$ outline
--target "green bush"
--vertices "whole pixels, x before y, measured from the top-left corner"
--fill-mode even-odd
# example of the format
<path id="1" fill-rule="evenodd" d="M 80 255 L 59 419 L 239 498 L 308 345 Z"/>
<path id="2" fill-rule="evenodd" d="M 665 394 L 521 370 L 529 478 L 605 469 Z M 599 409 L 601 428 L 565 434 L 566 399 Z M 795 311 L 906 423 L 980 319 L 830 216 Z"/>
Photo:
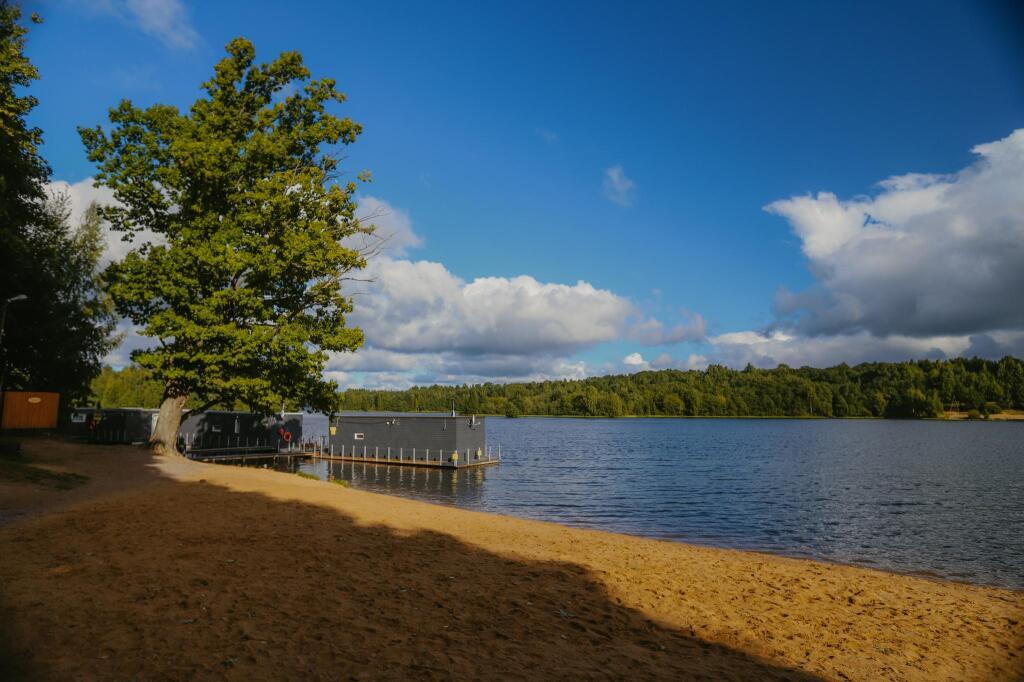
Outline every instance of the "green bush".
<path id="1" fill-rule="evenodd" d="M 319 476 L 308 472 L 302 471 L 297 471 L 296 474 L 301 477 L 313 480 L 321 480 Z"/>

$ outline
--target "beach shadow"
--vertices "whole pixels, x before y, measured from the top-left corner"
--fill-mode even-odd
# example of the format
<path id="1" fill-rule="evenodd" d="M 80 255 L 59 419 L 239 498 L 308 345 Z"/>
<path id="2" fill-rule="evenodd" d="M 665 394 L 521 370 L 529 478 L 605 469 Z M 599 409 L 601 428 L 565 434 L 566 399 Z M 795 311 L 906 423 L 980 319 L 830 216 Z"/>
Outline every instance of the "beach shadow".
<path id="1" fill-rule="evenodd" d="M 5 631 L 0 638 L 0 671 L 20 678 L 429 679 L 541 679 L 555 678 L 807 680 L 814 678 L 660 624 L 620 604 L 592 572 L 573 563 L 520 561 L 467 545 L 444 533 L 362 525 L 335 509 L 230 490 L 210 484 L 163 480 L 137 495 L 108 497 L 0 531 L 0 605 Z"/>

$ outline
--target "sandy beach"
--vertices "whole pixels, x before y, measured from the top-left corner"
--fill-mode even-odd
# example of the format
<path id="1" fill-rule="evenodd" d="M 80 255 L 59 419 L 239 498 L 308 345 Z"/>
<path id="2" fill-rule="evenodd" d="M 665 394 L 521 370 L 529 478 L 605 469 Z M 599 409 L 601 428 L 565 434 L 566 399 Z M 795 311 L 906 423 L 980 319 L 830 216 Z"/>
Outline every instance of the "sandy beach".
<path id="1" fill-rule="evenodd" d="M 47 470 L 89 476 L 89 482 L 67 491 L 23 481 L 0 481 L 0 677 L 7 679 L 480 679 L 509 678 L 1010 680 L 1024 678 L 1024 594 L 808 561 L 652 540 L 462 510 L 354 490 L 289 474 L 157 458 L 138 448 L 75 445 L 56 441 L 26 440 L 30 462 Z"/>

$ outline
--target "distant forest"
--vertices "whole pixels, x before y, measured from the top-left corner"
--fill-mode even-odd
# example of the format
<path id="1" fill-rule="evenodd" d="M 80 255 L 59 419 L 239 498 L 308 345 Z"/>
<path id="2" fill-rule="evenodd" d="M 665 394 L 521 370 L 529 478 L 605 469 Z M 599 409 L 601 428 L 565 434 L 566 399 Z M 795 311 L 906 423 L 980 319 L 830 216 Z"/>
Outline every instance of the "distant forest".
<path id="1" fill-rule="evenodd" d="M 944 410 L 975 411 L 980 417 L 1007 409 L 1024 410 L 1024 361 L 1007 356 L 998 362 L 980 359 L 927 360 L 897 363 L 868 363 L 852 367 L 844 365 L 823 369 L 805 367 L 797 369 L 782 365 L 774 369 L 758 369 L 750 366 L 740 371 L 714 365 L 703 371 L 662 370 L 584 379 L 524 383 L 415 387 L 404 391 L 351 389 L 339 393 L 338 410 L 424 412 L 449 410 L 453 400 L 461 413 L 506 415 L 581 416 L 664 416 L 861 417 L 924 418 L 940 416 Z M 161 387 L 141 368 L 131 367 L 118 371 L 106 367 L 92 383 L 93 401 L 105 407 L 131 406 L 157 407 L 161 400 Z"/>

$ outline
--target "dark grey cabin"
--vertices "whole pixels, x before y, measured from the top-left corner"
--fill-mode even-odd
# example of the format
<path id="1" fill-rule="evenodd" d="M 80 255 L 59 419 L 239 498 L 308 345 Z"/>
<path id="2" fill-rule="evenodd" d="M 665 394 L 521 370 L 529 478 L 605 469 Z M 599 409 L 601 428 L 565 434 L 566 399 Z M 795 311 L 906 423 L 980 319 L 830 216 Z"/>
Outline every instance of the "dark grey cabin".
<path id="1" fill-rule="evenodd" d="M 483 417 L 442 415 L 418 416 L 401 414 L 379 415 L 344 415 L 334 417 L 330 423 L 330 456 L 397 463 L 419 463 L 449 466 L 463 466 L 492 461 L 487 448 L 485 421 Z"/>
<path id="2" fill-rule="evenodd" d="M 266 416 L 252 413 L 228 411 L 209 411 L 200 413 L 184 413 L 179 433 L 178 448 L 183 451 L 195 449 L 257 447 L 284 449 L 301 443 L 303 415 L 299 413 Z M 71 438 L 97 443 L 116 444 L 142 443 L 148 441 L 153 431 L 159 411 L 155 409 L 135 408 L 108 408 L 78 407 L 69 409 L 62 417 L 61 429 Z"/>
<path id="3" fill-rule="evenodd" d="M 118 444 L 146 443 L 152 432 L 158 410 L 142 408 L 114 408 L 100 409 L 89 407 L 73 407 L 63 414 L 60 427 L 71 438 L 97 443 Z"/>
<path id="4" fill-rule="evenodd" d="M 289 445 L 296 446 L 302 442 L 302 428 L 303 416 L 300 412 L 269 415 L 231 411 L 207 411 L 201 413 L 189 414 L 185 417 L 179 430 L 179 449 L 183 451 L 196 450 L 254 447 L 274 447 L 278 449 L 288 449 Z"/>

